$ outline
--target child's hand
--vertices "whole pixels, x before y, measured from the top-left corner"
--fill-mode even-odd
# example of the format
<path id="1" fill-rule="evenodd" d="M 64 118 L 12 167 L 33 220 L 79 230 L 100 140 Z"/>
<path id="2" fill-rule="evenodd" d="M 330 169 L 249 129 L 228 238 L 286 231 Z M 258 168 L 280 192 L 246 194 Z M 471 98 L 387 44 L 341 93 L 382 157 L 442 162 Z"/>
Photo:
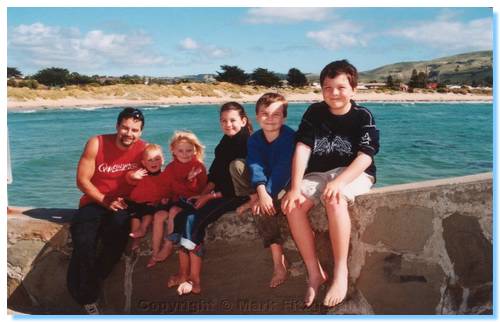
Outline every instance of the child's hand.
<path id="1" fill-rule="evenodd" d="M 189 198 L 188 200 L 195 200 L 196 197 L 196 201 L 194 203 L 194 208 L 198 209 L 204 206 L 209 200 L 213 199 L 214 198 L 210 195 L 212 194 L 203 194 L 205 195 L 201 195 Z"/>
<path id="2" fill-rule="evenodd" d="M 341 192 L 342 190 L 345 186 L 345 184 L 339 181 L 335 180 L 329 182 L 326 186 L 321 197 L 325 202 L 330 203 L 340 203 L 341 197 Z"/>
<path id="3" fill-rule="evenodd" d="M 202 172 L 202 169 L 200 168 L 196 168 L 194 166 L 188 174 L 187 179 L 188 181 L 192 181 L 196 176 Z"/>
<path id="4" fill-rule="evenodd" d="M 148 175 L 148 171 L 146 169 L 142 168 L 141 169 L 134 171 L 130 174 L 130 178 L 133 180 L 140 180 L 144 177 Z"/>
<path id="5" fill-rule="evenodd" d="M 267 215 L 274 215 L 276 214 L 276 210 L 274 206 L 272 197 L 268 194 L 266 193 L 259 197 L 258 203 L 258 207 L 253 207 L 253 210 L 255 210 L 254 215 L 264 214 Z"/>
<path id="6" fill-rule="evenodd" d="M 285 216 L 286 215 L 287 215 L 296 208 L 299 207 L 300 203 L 303 198 L 301 193 L 300 190 L 294 191 L 296 190 L 289 190 L 283 198 L 281 202 L 281 208 Z"/>

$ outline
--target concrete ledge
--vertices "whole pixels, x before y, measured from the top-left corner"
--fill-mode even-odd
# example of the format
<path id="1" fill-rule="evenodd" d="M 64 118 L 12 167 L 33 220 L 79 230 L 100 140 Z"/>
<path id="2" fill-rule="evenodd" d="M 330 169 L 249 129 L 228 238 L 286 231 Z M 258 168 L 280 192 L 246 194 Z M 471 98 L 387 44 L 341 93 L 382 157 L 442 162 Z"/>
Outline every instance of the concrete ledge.
<path id="1" fill-rule="evenodd" d="M 165 284 L 167 276 L 176 272 L 176 259 L 170 259 L 152 269 L 145 268 L 150 251 L 149 235 L 144 241 L 138 255 L 126 253 L 110 277 L 106 280 L 100 304 L 106 313 L 115 314 L 403 314 L 492 314 L 492 173 L 476 175 L 377 188 L 357 199 L 355 206 L 350 209 L 352 224 L 349 263 L 350 274 L 348 298 L 338 307 L 329 310 L 318 303 L 308 310 L 303 309 L 301 301 L 305 287 L 305 269 L 289 233 L 285 218 L 282 218 L 282 228 L 286 239 L 284 247 L 291 265 L 289 281 L 273 291 L 267 287 L 272 270 L 269 252 L 263 249 L 251 216 L 240 216 L 229 212 L 207 230 L 207 255 L 204 263 L 202 295 L 178 297 L 173 289 L 166 289 Z M 69 221 L 74 211 L 70 209 L 36 209 L 9 207 L 8 226 L 8 309 L 15 312 L 33 314 L 77 314 L 83 312 L 65 290 L 65 277 L 72 242 L 68 232 Z M 332 258 L 324 210 L 320 206 L 311 212 L 310 219 L 316 231 L 317 249 L 322 263 L 331 274 Z M 323 288 L 319 298 L 325 293 Z"/>

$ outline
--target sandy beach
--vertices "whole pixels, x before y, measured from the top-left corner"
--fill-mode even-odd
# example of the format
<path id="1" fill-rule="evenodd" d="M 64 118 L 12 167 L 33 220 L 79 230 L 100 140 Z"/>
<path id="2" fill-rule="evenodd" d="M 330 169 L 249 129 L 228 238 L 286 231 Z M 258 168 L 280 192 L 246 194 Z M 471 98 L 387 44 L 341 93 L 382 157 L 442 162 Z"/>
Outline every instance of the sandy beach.
<path id="1" fill-rule="evenodd" d="M 9 97 L 7 107 L 10 111 L 21 110 L 84 107 L 104 107 L 127 106 L 170 105 L 203 104 L 220 104 L 229 101 L 237 101 L 243 103 L 251 103 L 256 101 L 262 94 L 242 94 L 238 95 L 222 93 L 220 96 L 186 96 L 182 97 L 172 96 L 167 96 L 156 99 L 128 99 L 121 97 L 114 96 L 95 98 L 83 98 L 67 97 L 59 99 L 46 99 L 16 100 Z M 355 96 L 356 102 L 455 102 L 493 102 L 493 96 L 489 95 L 445 93 L 406 93 L 402 92 L 390 93 L 383 93 L 358 91 Z M 311 93 L 283 93 L 290 102 L 313 102 L 322 100 L 321 93 Z"/>

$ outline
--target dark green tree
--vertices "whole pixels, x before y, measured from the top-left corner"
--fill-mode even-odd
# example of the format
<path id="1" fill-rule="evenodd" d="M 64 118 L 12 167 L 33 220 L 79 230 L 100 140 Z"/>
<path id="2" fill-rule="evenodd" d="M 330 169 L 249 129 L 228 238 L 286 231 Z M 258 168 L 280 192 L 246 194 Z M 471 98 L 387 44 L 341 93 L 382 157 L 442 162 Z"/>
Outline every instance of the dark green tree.
<path id="1" fill-rule="evenodd" d="M 240 85 L 243 85 L 247 83 L 249 78 L 247 74 L 241 69 L 237 66 L 223 65 L 221 66 L 222 72 L 217 72 L 218 75 L 214 77 L 216 80 L 222 82 L 227 82 Z"/>
<path id="2" fill-rule="evenodd" d="M 281 85 L 281 81 L 279 77 L 274 73 L 263 68 L 256 68 L 251 75 L 252 82 L 253 80 L 256 85 L 259 85 L 267 87 L 277 87 Z"/>
<path id="3" fill-rule="evenodd" d="M 15 77 L 21 77 L 22 75 L 22 74 L 17 68 L 13 67 L 7 67 L 7 76 L 8 78 Z"/>
<path id="4" fill-rule="evenodd" d="M 82 75 L 76 72 L 74 72 L 70 74 L 68 80 L 68 84 L 77 85 L 81 85 L 88 84 L 92 82 L 93 82 L 93 78 L 90 77 L 86 75 Z"/>
<path id="5" fill-rule="evenodd" d="M 425 88 L 427 84 L 427 76 L 425 72 L 419 72 L 417 76 L 417 82 L 415 87 L 420 88 Z"/>
<path id="6" fill-rule="evenodd" d="M 412 88 L 415 88 L 418 81 L 417 77 L 418 75 L 418 73 L 416 69 L 413 69 L 412 72 L 408 86 Z"/>
<path id="7" fill-rule="evenodd" d="M 142 84 L 144 83 L 144 79 L 138 75 L 129 75 L 127 74 L 120 77 L 120 82 L 124 84 Z"/>
<path id="8" fill-rule="evenodd" d="M 394 83 L 393 78 L 390 74 L 387 78 L 386 83 L 386 87 L 391 88 L 395 87 L 394 86 Z"/>
<path id="9" fill-rule="evenodd" d="M 288 72 L 287 77 L 288 85 L 292 86 L 293 87 L 303 87 L 307 85 L 308 83 L 306 76 L 300 70 L 295 68 L 291 68 Z"/>
<path id="10" fill-rule="evenodd" d="M 70 76 L 70 72 L 66 69 L 53 67 L 38 71 L 33 77 L 35 79 L 40 83 L 49 86 L 64 86 L 69 83 Z"/>

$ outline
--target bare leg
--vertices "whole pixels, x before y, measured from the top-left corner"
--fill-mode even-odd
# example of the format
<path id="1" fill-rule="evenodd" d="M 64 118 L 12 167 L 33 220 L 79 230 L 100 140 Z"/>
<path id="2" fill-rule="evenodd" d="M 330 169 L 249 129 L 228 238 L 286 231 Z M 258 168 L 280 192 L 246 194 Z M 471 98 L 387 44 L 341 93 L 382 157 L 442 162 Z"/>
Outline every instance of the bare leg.
<path id="1" fill-rule="evenodd" d="M 169 240 L 165 240 L 160 250 L 156 256 L 154 256 L 154 260 L 157 262 L 161 262 L 167 259 L 173 252 L 173 242 Z"/>
<path id="2" fill-rule="evenodd" d="M 339 203 L 335 202 L 326 205 L 326 209 L 329 223 L 329 231 L 333 254 L 334 259 L 333 280 L 332 284 L 326 294 L 323 305 L 331 307 L 337 305 L 345 298 L 348 287 L 348 271 L 347 262 L 351 227 L 351 223 L 349 215 L 347 202 L 342 197 Z"/>
<path id="3" fill-rule="evenodd" d="M 314 205 L 311 200 L 305 199 L 301 206 L 302 207 L 295 208 L 291 213 L 286 216 L 288 221 L 291 233 L 305 264 L 308 274 L 308 286 L 304 300 L 305 307 L 308 307 L 312 304 L 318 292 L 319 287 L 327 280 L 326 276 L 320 264 L 316 253 L 315 246 L 314 235 L 308 219 L 307 213 Z"/>
<path id="4" fill-rule="evenodd" d="M 142 235 L 143 236 L 139 236 L 142 237 L 146 234 L 148 229 L 152 222 L 153 218 L 153 216 L 151 215 L 144 215 L 141 221 L 140 231 Z"/>
<path id="5" fill-rule="evenodd" d="M 160 250 L 161 243 L 163 238 L 164 227 L 164 223 L 168 216 L 169 212 L 161 210 L 155 213 L 154 216 L 153 223 L 152 246 L 152 255 L 146 267 L 154 267 L 157 261 L 156 258 Z"/>
<path id="6" fill-rule="evenodd" d="M 167 234 L 169 234 L 173 233 L 174 227 L 174 220 L 177 214 L 182 211 L 182 209 L 178 207 L 175 206 L 170 209 L 167 222 Z"/>
<path id="7" fill-rule="evenodd" d="M 190 271 L 190 275 L 189 279 L 192 283 L 192 293 L 197 294 L 201 293 L 201 275 L 202 261 L 202 257 L 198 256 L 193 252 L 189 252 L 190 260 L 191 264 Z"/>
<path id="8" fill-rule="evenodd" d="M 136 237 L 135 237 L 137 233 L 140 229 L 141 222 L 140 219 L 136 218 L 131 218 L 131 233 L 128 235 L 133 238 L 131 247 L 132 251 L 134 251 L 138 249 L 140 244 L 140 239 L 136 239 Z"/>
<path id="9" fill-rule="evenodd" d="M 173 252 L 173 242 L 165 238 L 163 245 L 161 247 L 155 256 L 153 257 L 156 262 L 161 262 L 167 259 Z M 175 216 L 183 209 L 174 206 L 171 209 L 168 213 L 167 226 L 167 233 L 168 235 L 172 233 L 174 229 L 174 220 Z"/>
<path id="10" fill-rule="evenodd" d="M 170 276 L 167 281 L 167 285 L 169 288 L 177 286 L 186 281 L 187 281 L 189 275 L 190 269 L 190 258 L 188 253 L 183 251 L 178 251 L 179 257 L 179 272 L 175 275 Z"/>
<path id="11" fill-rule="evenodd" d="M 287 276 L 287 265 L 283 251 L 282 245 L 274 243 L 269 246 L 271 251 L 273 262 L 273 275 L 269 285 L 271 288 L 275 288 L 282 284 L 286 280 Z"/>
<path id="12" fill-rule="evenodd" d="M 131 233 L 128 235 L 133 238 L 134 238 L 136 232 L 140 229 L 141 221 L 139 218 L 131 218 Z"/>

